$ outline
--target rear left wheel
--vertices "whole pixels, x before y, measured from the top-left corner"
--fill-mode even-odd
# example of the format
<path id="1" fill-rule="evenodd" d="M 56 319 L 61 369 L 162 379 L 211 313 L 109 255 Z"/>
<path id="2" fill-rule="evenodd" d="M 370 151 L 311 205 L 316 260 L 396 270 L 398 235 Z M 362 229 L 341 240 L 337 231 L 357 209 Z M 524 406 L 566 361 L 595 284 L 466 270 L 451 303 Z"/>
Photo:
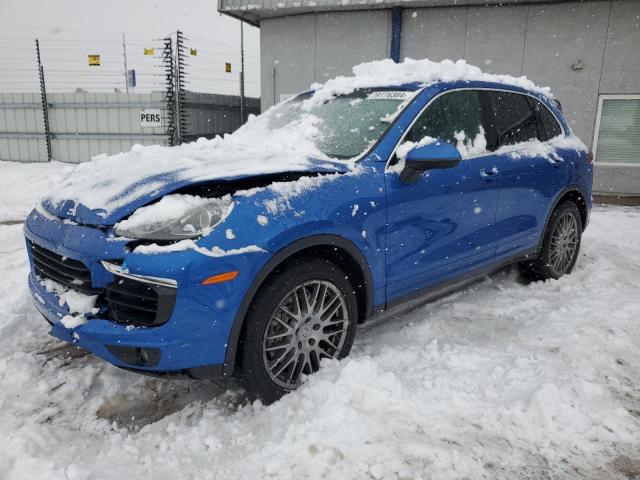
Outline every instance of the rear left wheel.
<path id="1" fill-rule="evenodd" d="M 581 243 L 582 225 L 580 213 L 576 205 L 570 201 L 565 201 L 558 206 L 551 215 L 543 241 L 539 256 L 536 260 L 521 263 L 521 271 L 527 277 L 534 280 L 544 280 L 552 278 L 556 279 L 571 272 L 577 260 Z"/>
<path id="2" fill-rule="evenodd" d="M 303 376 L 316 372 L 323 358 L 343 358 L 349 353 L 355 334 L 357 314 L 357 301 L 351 284 L 342 270 L 327 260 L 316 258 L 309 258 L 291 262 L 266 281 L 262 286 L 248 312 L 242 348 L 241 371 L 245 386 L 251 396 L 262 399 L 265 403 L 271 403 L 298 386 Z"/>

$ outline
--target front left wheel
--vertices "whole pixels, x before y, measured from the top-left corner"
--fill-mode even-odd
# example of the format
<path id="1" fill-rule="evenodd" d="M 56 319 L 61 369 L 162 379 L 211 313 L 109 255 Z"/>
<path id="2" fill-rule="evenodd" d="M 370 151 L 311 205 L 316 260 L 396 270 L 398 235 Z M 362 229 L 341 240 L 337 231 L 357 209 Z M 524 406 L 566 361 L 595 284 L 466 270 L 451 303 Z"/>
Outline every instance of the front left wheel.
<path id="1" fill-rule="evenodd" d="M 286 264 L 264 282 L 252 304 L 246 318 L 241 354 L 241 374 L 244 386 L 252 397 L 259 398 L 266 403 L 271 403 L 298 386 L 303 376 L 317 371 L 323 358 L 343 358 L 349 353 L 354 339 L 357 320 L 357 302 L 354 290 L 345 273 L 333 263 L 319 258 L 297 259 Z"/>

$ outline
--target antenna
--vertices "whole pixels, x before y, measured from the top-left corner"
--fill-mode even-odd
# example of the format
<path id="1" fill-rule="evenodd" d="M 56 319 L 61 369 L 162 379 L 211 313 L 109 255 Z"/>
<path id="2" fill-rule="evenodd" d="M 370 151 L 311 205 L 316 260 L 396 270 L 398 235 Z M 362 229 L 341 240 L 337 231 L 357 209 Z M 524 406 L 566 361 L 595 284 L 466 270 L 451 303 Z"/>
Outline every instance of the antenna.
<path id="1" fill-rule="evenodd" d="M 125 35 L 123 32 L 122 37 L 123 54 L 124 64 L 124 73 L 125 81 L 126 93 L 129 93 L 129 81 L 128 76 L 127 59 L 126 44 Z"/>

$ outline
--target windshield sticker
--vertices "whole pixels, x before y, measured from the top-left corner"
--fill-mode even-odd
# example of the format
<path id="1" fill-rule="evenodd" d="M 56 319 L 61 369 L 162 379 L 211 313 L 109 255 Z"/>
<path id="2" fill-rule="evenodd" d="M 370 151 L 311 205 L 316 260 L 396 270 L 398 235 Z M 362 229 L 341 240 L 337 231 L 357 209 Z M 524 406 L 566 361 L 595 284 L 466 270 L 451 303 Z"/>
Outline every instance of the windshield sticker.
<path id="1" fill-rule="evenodd" d="M 415 92 L 409 91 L 375 91 L 370 93 L 367 97 L 368 100 L 394 100 L 405 101 L 410 99 L 414 96 Z"/>

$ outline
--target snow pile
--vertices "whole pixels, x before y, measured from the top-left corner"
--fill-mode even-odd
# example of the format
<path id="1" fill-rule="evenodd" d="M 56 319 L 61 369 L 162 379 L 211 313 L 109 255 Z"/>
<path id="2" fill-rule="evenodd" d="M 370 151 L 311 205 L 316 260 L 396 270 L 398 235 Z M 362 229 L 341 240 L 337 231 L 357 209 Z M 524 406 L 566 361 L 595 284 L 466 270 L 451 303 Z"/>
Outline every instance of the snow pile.
<path id="1" fill-rule="evenodd" d="M 455 136 L 457 149 L 460 153 L 462 158 L 464 159 L 483 154 L 487 152 L 487 143 L 484 129 L 481 125 L 479 131 L 474 138 L 467 138 L 464 131 L 456 132 Z"/>
<path id="2" fill-rule="evenodd" d="M 61 323 L 67 328 L 71 329 L 83 324 L 87 321 L 86 315 L 94 315 L 99 312 L 95 305 L 98 295 L 88 295 L 71 289 L 52 280 L 48 279 L 42 279 L 40 283 L 43 285 L 48 293 L 53 293 L 59 297 L 59 307 L 67 306 L 69 312 L 61 319 Z"/>
<path id="3" fill-rule="evenodd" d="M 134 252 L 141 254 L 155 254 L 172 252 L 189 250 L 193 250 L 203 255 L 216 258 L 235 255 L 239 255 L 249 253 L 265 252 L 265 250 L 256 245 L 251 245 L 235 249 L 225 250 L 219 247 L 215 246 L 210 249 L 201 246 L 191 239 L 186 239 L 167 245 L 160 245 L 156 244 L 140 245 L 135 248 Z"/>
<path id="4" fill-rule="evenodd" d="M 389 59 L 363 63 L 353 67 L 353 76 L 340 76 L 330 80 L 323 84 L 314 84 L 311 88 L 316 90 L 313 96 L 304 102 L 304 107 L 308 109 L 337 95 L 344 95 L 352 93 L 355 89 L 417 83 L 427 85 L 439 82 L 468 81 L 480 81 L 500 83 L 519 87 L 552 97 L 549 87 L 539 87 L 525 77 L 518 77 L 485 73 L 478 67 L 467 64 L 465 60 L 454 61 L 447 59 L 440 62 L 434 62 L 427 59 L 415 60 L 407 58 L 401 63 L 396 63 Z"/>
<path id="5" fill-rule="evenodd" d="M 314 163 L 310 158 L 324 160 L 323 166 L 330 169 L 333 163 L 314 145 L 320 134 L 316 116 L 307 115 L 278 129 L 269 128 L 270 115 L 249 118 L 247 123 L 236 132 L 209 140 L 202 138 L 195 142 L 175 147 L 135 145 L 130 152 L 107 156 L 103 155 L 96 156 L 92 161 L 81 164 L 46 197 L 46 201 L 54 205 L 60 205 L 68 199 L 92 209 L 103 210 L 103 216 L 129 203 L 132 199 L 151 194 L 177 181 L 197 182 L 222 178 L 232 178 L 249 175 L 309 170 Z"/>
<path id="6" fill-rule="evenodd" d="M 340 362 L 329 362 L 299 390 L 268 407 L 247 403 L 239 393 L 219 394 L 210 382 L 153 379 L 123 371 L 50 338 L 46 323 L 34 309 L 25 284 L 27 266 L 20 226 L 0 227 L 0 262 L 8 268 L 2 278 L 0 356 L 0 430 L 5 434 L 0 449 L 0 478 L 25 480 L 42 478 L 111 479 L 152 476 L 158 479 L 193 478 L 374 479 L 421 478 L 439 479 L 606 478 L 624 480 L 627 471 L 640 465 L 640 392 L 640 334 L 637 323 L 640 264 L 640 210 L 615 206 L 594 211 L 575 273 L 556 282 L 521 284 L 513 273 L 497 275 L 475 286 L 373 328 L 359 331 L 350 357 Z"/>
<path id="7" fill-rule="evenodd" d="M 52 162 L 34 163 L 26 165 L 20 162 L 0 161 L 0 184 L 0 223 L 7 222 L 22 222 L 35 205 L 39 198 L 53 186 L 72 171 L 75 166 L 59 162 Z M 27 167 L 30 173 L 28 180 L 24 178 L 24 172 Z"/>
<path id="8" fill-rule="evenodd" d="M 383 324 L 358 331 L 351 355 L 343 361 L 328 362 L 297 391 L 268 407 L 248 403 L 239 392 L 220 393 L 210 382 L 155 379 L 124 371 L 48 336 L 49 327 L 34 307 L 26 283 L 28 265 L 21 225 L 0 226 L 0 263 L 4 268 L 0 283 L 0 433 L 0 478 L 25 480 L 46 478 L 71 480 L 141 478 L 259 479 L 264 478 L 302 479 L 325 478 L 356 479 L 555 478 L 631 479 L 640 466 L 640 332 L 638 324 L 640 273 L 640 208 L 601 207 L 594 210 L 574 273 L 557 281 L 525 284 L 514 271 L 497 274 L 481 283 Z M 21 184 L 27 184 L 31 166 L 25 166 Z"/>
<path id="9" fill-rule="evenodd" d="M 562 157 L 557 154 L 555 150 L 562 149 L 570 149 L 579 152 L 587 152 L 588 148 L 579 138 L 571 134 L 567 136 L 559 135 L 546 142 L 542 142 L 536 139 L 534 139 L 514 145 L 501 147 L 493 153 L 498 154 L 506 154 L 515 159 L 526 157 L 542 157 L 552 162 L 563 161 Z"/>
<path id="10" fill-rule="evenodd" d="M 572 134 L 567 136 L 559 135 L 545 142 L 534 139 L 512 145 L 503 146 L 492 152 L 488 152 L 484 129 L 480 126 L 480 132 L 472 139 L 466 137 L 464 131 L 456 132 L 455 136 L 456 142 L 456 148 L 460 154 L 462 159 L 469 159 L 476 156 L 492 154 L 497 155 L 506 155 L 515 159 L 524 158 L 541 157 L 553 163 L 563 161 L 562 157 L 558 155 L 557 150 L 570 149 L 579 152 L 587 152 L 588 148 L 579 138 Z M 396 152 L 400 162 L 391 166 L 387 171 L 401 172 L 404 168 L 406 156 L 412 149 L 434 143 L 438 139 L 426 136 L 418 142 L 406 141 L 399 145 Z"/>
<path id="11" fill-rule="evenodd" d="M 272 215 L 276 215 L 292 208 L 290 202 L 292 198 L 302 195 L 317 188 L 323 183 L 333 181 L 337 179 L 342 175 L 359 175 L 366 171 L 360 164 L 355 164 L 348 173 L 344 174 L 334 173 L 336 174 L 305 175 L 296 180 L 291 181 L 275 182 L 266 187 L 261 187 L 235 192 L 236 196 L 250 197 L 261 191 L 269 190 L 275 193 L 275 197 L 264 202 L 268 212 Z"/>
<path id="12" fill-rule="evenodd" d="M 406 141 L 399 145 L 396 150 L 396 154 L 400 160 L 405 160 L 407 155 L 411 150 L 438 142 L 438 139 L 429 136 L 425 136 L 417 142 Z"/>

